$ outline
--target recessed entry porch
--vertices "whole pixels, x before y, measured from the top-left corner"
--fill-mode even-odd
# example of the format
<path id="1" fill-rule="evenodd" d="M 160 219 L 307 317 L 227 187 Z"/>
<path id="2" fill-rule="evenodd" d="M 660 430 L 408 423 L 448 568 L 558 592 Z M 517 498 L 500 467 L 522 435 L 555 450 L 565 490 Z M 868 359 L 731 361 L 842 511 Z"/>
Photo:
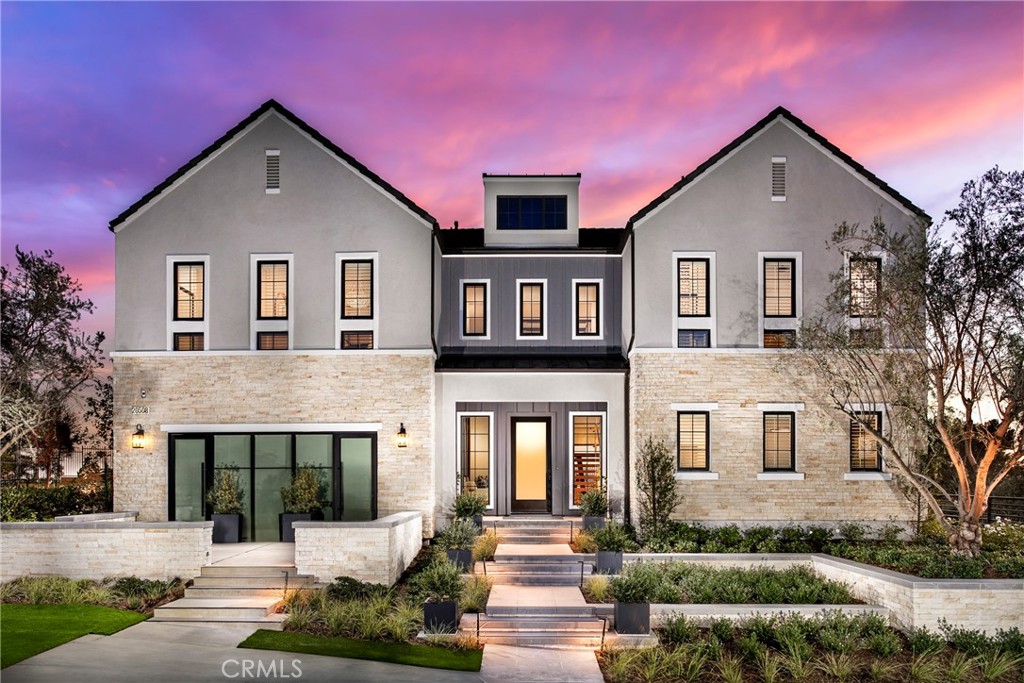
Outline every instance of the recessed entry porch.
<path id="1" fill-rule="evenodd" d="M 607 404 L 599 402 L 456 403 L 457 459 L 456 468 L 459 491 L 476 491 L 486 499 L 490 515 L 548 514 L 557 516 L 577 514 L 580 498 L 586 491 L 603 487 L 606 474 Z"/>

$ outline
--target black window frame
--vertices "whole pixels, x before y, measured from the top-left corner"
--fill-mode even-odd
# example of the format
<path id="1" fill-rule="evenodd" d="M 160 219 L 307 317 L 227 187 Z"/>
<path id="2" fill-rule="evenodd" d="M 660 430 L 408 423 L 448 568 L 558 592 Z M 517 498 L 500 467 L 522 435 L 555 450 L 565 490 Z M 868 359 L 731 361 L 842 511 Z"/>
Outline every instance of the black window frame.
<path id="1" fill-rule="evenodd" d="M 762 347 L 766 349 L 787 349 L 796 347 L 796 330 L 790 329 L 764 329 L 762 335 Z M 782 346 L 767 346 L 766 339 L 768 335 L 774 335 L 787 338 L 788 342 Z"/>
<path id="2" fill-rule="evenodd" d="M 851 348 L 862 349 L 876 349 L 884 347 L 884 337 L 882 331 L 882 327 L 878 325 L 867 325 L 869 326 L 851 327 L 849 331 L 849 340 Z"/>
<path id="3" fill-rule="evenodd" d="M 496 200 L 496 229 L 504 231 L 533 230 L 568 230 L 568 195 L 497 195 Z M 523 227 L 523 210 L 524 200 L 540 201 L 540 227 Z M 514 225 L 505 222 L 505 218 L 513 214 L 517 217 Z M 549 215 L 553 215 L 555 219 L 555 224 L 546 225 Z M 511 202 L 515 202 L 515 207 L 510 206 Z"/>
<path id="4" fill-rule="evenodd" d="M 173 335 L 173 351 L 178 352 L 184 352 L 201 351 L 205 350 L 205 332 L 175 332 Z M 191 344 L 194 348 L 186 349 L 179 348 L 179 339 L 183 339 L 188 338 L 192 340 Z M 200 342 L 200 347 L 195 349 L 195 338 L 199 336 Z"/>
<path id="5" fill-rule="evenodd" d="M 256 319 L 261 320 L 280 321 L 289 319 L 291 311 L 290 268 L 290 264 L 288 260 L 272 259 L 274 260 L 257 260 L 256 277 Z M 285 292 L 285 306 L 286 312 L 284 316 L 279 316 L 263 315 L 262 310 L 262 305 L 264 300 L 262 296 L 263 268 L 264 265 L 283 265 L 285 268 L 285 276 L 284 280 Z"/>
<path id="6" fill-rule="evenodd" d="M 882 269 L 882 258 L 878 256 L 854 255 L 850 255 L 848 266 L 848 271 L 850 287 L 849 296 L 848 317 L 852 319 L 873 319 L 878 317 L 880 312 L 880 308 L 877 296 L 881 291 Z M 873 312 L 869 313 L 859 312 L 855 313 L 853 275 L 854 277 L 854 262 L 871 262 L 876 265 L 875 278 L 875 299 L 873 303 Z"/>
<path id="7" fill-rule="evenodd" d="M 540 281 L 524 281 L 519 283 L 518 328 L 520 337 L 531 337 L 542 338 L 546 337 L 545 320 L 546 314 L 544 302 L 546 282 Z M 539 305 L 540 309 L 539 314 L 539 332 L 524 332 L 524 324 L 525 319 L 523 294 L 525 287 L 533 287 L 535 286 L 540 288 Z"/>
<path id="8" fill-rule="evenodd" d="M 705 348 L 711 348 L 711 329 L 694 329 L 684 328 L 682 329 L 677 329 L 677 338 L 676 340 L 677 344 L 676 348 L 684 349 Z M 703 346 L 693 345 L 686 346 L 680 345 L 680 335 L 685 334 L 686 333 L 702 333 L 706 336 L 707 344 Z"/>
<path id="9" fill-rule="evenodd" d="M 851 472 L 883 472 L 882 445 L 881 440 L 875 439 L 876 459 L 876 467 L 854 467 L 854 458 L 855 450 L 854 446 L 855 438 L 854 430 L 857 429 L 863 430 L 858 421 L 851 418 L 850 425 L 850 459 L 849 463 Z M 877 430 L 882 433 L 883 425 L 883 417 L 881 411 L 858 411 L 857 414 L 862 416 L 867 415 L 874 415 L 877 420 Z"/>
<path id="10" fill-rule="evenodd" d="M 173 268 L 174 272 L 173 277 L 174 284 L 173 315 L 172 320 L 192 322 L 197 321 L 204 321 L 206 308 L 205 303 L 206 286 L 205 269 L 205 262 L 201 261 L 173 261 Z M 202 270 L 202 286 L 203 294 L 201 298 L 201 304 L 203 315 L 196 317 L 181 317 L 179 314 L 179 303 L 178 296 L 180 292 L 179 266 L 199 266 Z"/>
<path id="11" fill-rule="evenodd" d="M 373 259 L 341 259 L 340 287 L 340 318 L 346 320 L 372 320 L 374 316 L 375 292 L 375 268 Z M 369 315 L 347 315 L 346 312 L 346 266 L 350 264 L 363 265 L 369 265 L 370 271 L 369 283 L 370 282 Z"/>
<path id="12" fill-rule="evenodd" d="M 582 281 L 575 283 L 574 302 L 574 336 L 579 337 L 592 337 L 599 338 L 602 336 L 601 305 L 601 281 Z M 581 305 L 580 293 L 581 287 L 595 287 L 595 298 L 594 302 L 595 309 L 595 313 L 593 317 L 595 324 L 595 332 L 580 332 L 580 321 L 582 318 L 580 314 L 580 303 Z"/>
<path id="13" fill-rule="evenodd" d="M 796 472 L 796 467 L 795 455 L 796 449 L 796 413 L 792 411 L 765 411 L 762 416 L 762 471 L 767 472 Z M 767 461 L 768 445 L 767 441 L 768 437 L 768 432 L 767 423 L 769 418 L 777 418 L 783 416 L 788 417 L 790 430 L 789 467 L 769 467 Z"/>
<path id="14" fill-rule="evenodd" d="M 676 467 L 678 472 L 710 472 L 710 411 L 677 411 L 676 440 Z M 682 445 L 680 437 L 681 433 L 680 425 L 680 421 L 683 415 L 690 416 L 703 416 L 704 420 L 704 467 L 682 467 L 680 463 L 681 447 Z M 688 433 L 697 433 L 692 431 Z"/>
<path id="15" fill-rule="evenodd" d="M 468 338 L 487 337 L 489 321 L 488 318 L 488 308 L 489 288 L 487 282 L 464 282 L 462 289 L 462 336 Z M 482 302 L 483 306 L 482 320 L 483 324 L 481 333 L 469 332 L 467 324 L 468 318 L 467 293 L 470 287 L 479 287 L 483 289 L 483 298 Z"/>
<path id="16" fill-rule="evenodd" d="M 703 318 L 710 317 L 711 305 L 710 258 L 704 257 L 687 257 L 677 257 L 676 262 L 677 303 L 676 310 L 677 317 L 682 318 Z M 680 313 L 682 299 L 680 271 L 680 266 L 684 261 L 689 262 L 699 262 L 704 264 L 705 271 L 704 275 L 705 287 L 705 304 L 703 313 Z"/>
<path id="17" fill-rule="evenodd" d="M 341 350 L 373 350 L 375 346 L 374 334 L 373 330 L 343 330 L 341 332 L 339 344 Z M 370 342 L 370 346 L 360 345 L 354 345 L 346 346 L 346 335 L 369 335 Z"/>
<path id="18" fill-rule="evenodd" d="M 290 336 L 288 330 L 270 330 L 268 331 L 257 331 L 256 336 L 256 350 L 261 351 L 282 351 L 289 350 Z M 278 337 L 283 335 L 286 340 L 286 346 L 283 348 L 261 348 L 261 340 L 270 337 Z"/>
<path id="19" fill-rule="evenodd" d="M 763 317 L 767 319 L 790 318 L 797 318 L 797 302 L 796 259 L 792 258 L 782 257 L 778 258 L 774 257 L 769 258 L 765 257 L 762 261 L 762 311 Z M 768 282 L 767 273 L 769 263 L 787 263 L 791 266 L 790 275 L 790 280 L 791 290 L 789 299 L 791 312 L 789 315 L 771 314 L 768 313 Z"/>

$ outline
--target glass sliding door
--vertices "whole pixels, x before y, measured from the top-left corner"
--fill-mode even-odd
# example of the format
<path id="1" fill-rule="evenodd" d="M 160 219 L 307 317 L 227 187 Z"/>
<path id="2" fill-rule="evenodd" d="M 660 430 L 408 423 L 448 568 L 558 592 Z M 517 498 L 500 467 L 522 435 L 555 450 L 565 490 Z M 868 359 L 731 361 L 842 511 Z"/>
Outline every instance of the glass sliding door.
<path id="1" fill-rule="evenodd" d="M 171 519 L 179 521 L 201 521 L 207 519 L 204 501 L 205 496 L 206 460 L 206 437 L 200 437 L 174 437 L 172 443 L 174 458 L 173 471 L 171 475 L 171 486 L 173 487 Z"/>
<path id="2" fill-rule="evenodd" d="M 340 436 L 340 446 L 339 475 L 341 492 L 340 501 L 340 520 L 345 521 L 366 521 L 376 518 L 376 464 L 375 439 L 368 436 Z"/>
<path id="3" fill-rule="evenodd" d="M 335 490 L 333 472 L 333 439 L 331 434 L 297 434 L 295 438 L 295 454 L 296 468 L 304 466 L 312 466 L 318 469 L 322 480 L 327 485 L 326 496 L 327 504 L 322 510 L 324 520 L 331 520 L 335 519 L 333 502 L 335 498 Z"/>
<path id="4" fill-rule="evenodd" d="M 289 484 L 292 476 L 292 434 L 273 434 L 269 435 L 254 435 L 254 480 L 253 541 L 280 541 L 279 514 L 284 511 L 280 489 Z"/>
<path id="5" fill-rule="evenodd" d="M 243 494 L 243 511 L 241 531 L 243 541 L 253 541 L 250 529 L 252 520 L 251 509 L 252 472 L 251 463 L 251 437 L 247 435 L 214 435 L 213 440 L 213 473 L 206 485 L 212 486 L 217 471 L 229 468 L 237 468 L 239 472 L 239 481 Z"/>

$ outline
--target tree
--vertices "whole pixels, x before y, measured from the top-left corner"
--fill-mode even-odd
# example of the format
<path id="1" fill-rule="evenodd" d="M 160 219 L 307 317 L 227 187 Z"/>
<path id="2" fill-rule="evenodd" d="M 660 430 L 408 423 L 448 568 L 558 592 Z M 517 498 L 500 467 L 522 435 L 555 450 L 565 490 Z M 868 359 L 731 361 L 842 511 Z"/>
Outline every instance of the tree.
<path id="1" fill-rule="evenodd" d="M 997 167 L 964 185 L 957 205 L 939 226 L 915 225 L 908 230 L 889 229 L 878 217 L 866 230 L 855 224 L 838 224 L 829 244 L 854 258 L 881 255 L 880 279 L 865 278 L 848 267 L 833 276 L 834 288 L 818 313 L 803 326 L 800 343 L 812 361 L 815 378 L 827 387 L 832 405 L 884 446 L 884 460 L 908 491 L 918 493 L 947 533 L 951 549 L 958 554 L 976 556 L 982 548 L 981 521 L 993 491 L 1014 469 L 1024 466 L 1024 216 L 1024 173 L 1000 171 Z M 929 475 L 925 452 L 929 440 L 938 444 L 954 475 L 952 487 Z M 866 403 L 883 408 L 883 429 L 862 410 Z M 866 308 L 871 315 L 852 322 L 851 306 Z M 956 510 L 955 520 L 947 520 L 939 501 Z"/>
<path id="2" fill-rule="evenodd" d="M 104 381 L 96 380 L 96 394 L 86 398 L 86 410 L 84 418 L 93 427 L 95 442 L 98 447 L 113 450 L 113 388 L 112 379 L 108 377 Z"/>
<path id="3" fill-rule="evenodd" d="M 82 285 L 65 272 L 48 249 L 41 256 L 15 247 L 16 268 L 0 267 L 0 390 L 20 422 L 8 423 L 6 402 L 3 428 L 5 452 L 19 450 L 27 444 L 30 435 L 36 446 L 52 451 L 67 447 L 72 440 L 74 419 L 69 407 L 78 399 L 78 392 L 94 380 L 95 372 L 103 366 L 103 353 L 100 348 L 105 338 L 103 331 L 90 335 L 77 328 L 84 314 L 93 312 L 93 302 L 81 297 Z"/>
<path id="4" fill-rule="evenodd" d="M 682 496 L 676 487 L 675 475 L 676 467 L 675 457 L 665 443 L 648 437 L 641 447 L 638 456 L 637 471 L 638 502 L 640 511 L 639 522 L 641 533 L 645 536 L 656 535 L 668 521 L 671 515 L 682 501 Z"/>

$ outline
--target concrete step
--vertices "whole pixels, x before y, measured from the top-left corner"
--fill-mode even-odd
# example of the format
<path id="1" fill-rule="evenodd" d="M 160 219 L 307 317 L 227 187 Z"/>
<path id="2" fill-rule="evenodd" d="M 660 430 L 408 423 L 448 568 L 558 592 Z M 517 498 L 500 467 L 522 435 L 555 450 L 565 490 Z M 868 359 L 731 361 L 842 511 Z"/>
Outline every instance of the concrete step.
<path id="1" fill-rule="evenodd" d="M 259 598 L 273 598 L 282 599 L 284 595 L 284 590 L 280 588 L 216 587 L 189 587 L 185 589 L 184 597 L 204 599 L 211 598 L 244 598 L 248 597 Z M 288 592 L 292 591 L 291 585 Z"/>
<path id="2" fill-rule="evenodd" d="M 530 544 L 539 544 L 544 545 L 555 544 L 564 545 L 570 542 L 569 536 L 528 536 L 520 535 L 510 536 L 502 535 L 501 540 L 502 543 L 519 545 Z"/>
<path id="3" fill-rule="evenodd" d="M 190 617 L 168 618 L 154 615 L 148 622 L 154 622 L 171 623 L 175 622 L 188 623 L 219 623 L 237 625 L 245 625 L 260 629 L 281 631 L 284 627 L 284 623 L 287 617 L 283 614 L 271 614 L 259 619 L 227 617 L 212 618 L 200 617 Z"/>
<path id="4" fill-rule="evenodd" d="M 297 569 L 294 565 L 287 566 L 283 565 L 259 566 L 208 565 L 201 568 L 201 577 L 246 577 L 283 578 L 286 573 L 290 578 L 299 576 Z"/>
<path id="5" fill-rule="evenodd" d="M 275 577 L 271 576 L 204 576 L 196 577 L 193 581 L 193 586 L 199 588 L 238 588 L 271 589 L 283 590 L 286 586 L 291 589 L 311 586 L 314 582 L 313 577 L 294 575 L 286 579 L 282 576 Z"/>
<path id="6" fill-rule="evenodd" d="M 486 567 L 487 575 L 529 573 L 562 574 L 572 574 L 578 576 L 580 572 L 580 562 L 503 562 L 490 561 L 486 563 L 476 562 L 475 572 L 483 573 Z M 583 573 L 588 576 L 592 571 L 592 566 L 588 563 L 583 563 Z"/>
<path id="7" fill-rule="evenodd" d="M 489 574 L 488 577 L 493 585 L 515 585 L 548 586 L 578 586 L 580 582 L 580 577 L 578 573 L 574 575 L 570 574 Z"/>
<path id="8" fill-rule="evenodd" d="M 510 517 L 512 518 L 485 519 L 483 526 L 486 528 L 496 528 L 499 530 L 518 527 L 568 529 L 572 526 L 581 527 L 581 522 L 580 518 L 542 518 L 520 517 Z"/>
<path id="9" fill-rule="evenodd" d="M 551 563 L 564 563 L 576 566 L 577 570 L 581 561 L 587 564 L 593 564 L 595 556 L 592 554 L 583 554 L 567 553 L 563 555 L 531 554 L 501 552 L 500 545 L 498 550 L 495 554 L 495 558 L 493 562 L 496 564 L 515 563 L 536 563 L 540 564 Z M 489 569 L 491 565 L 489 561 L 488 565 Z"/>
<path id="10" fill-rule="evenodd" d="M 164 621 L 198 620 L 213 621 L 223 618 L 233 620 L 258 621 L 273 613 L 282 600 L 278 597 L 210 598 L 183 598 L 154 609 L 154 617 Z"/>
<path id="11" fill-rule="evenodd" d="M 600 646 L 605 628 L 603 620 L 592 617 L 555 616 L 551 615 L 525 616 L 507 616 L 481 615 L 478 626 L 475 615 L 469 614 L 463 616 L 460 626 L 463 632 L 475 634 L 479 631 L 479 638 L 484 643 L 539 647 L 564 648 L 592 648 Z"/>
<path id="12" fill-rule="evenodd" d="M 544 605 L 526 606 L 522 605 L 508 606 L 488 606 L 486 615 L 497 617 L 549 617 L 553 616 L 569 618 L 604 616 L 611 616 L 613 611 L 613 605 L 597 604 L 588 604 L 586 605 L 552 606 Z"/>

